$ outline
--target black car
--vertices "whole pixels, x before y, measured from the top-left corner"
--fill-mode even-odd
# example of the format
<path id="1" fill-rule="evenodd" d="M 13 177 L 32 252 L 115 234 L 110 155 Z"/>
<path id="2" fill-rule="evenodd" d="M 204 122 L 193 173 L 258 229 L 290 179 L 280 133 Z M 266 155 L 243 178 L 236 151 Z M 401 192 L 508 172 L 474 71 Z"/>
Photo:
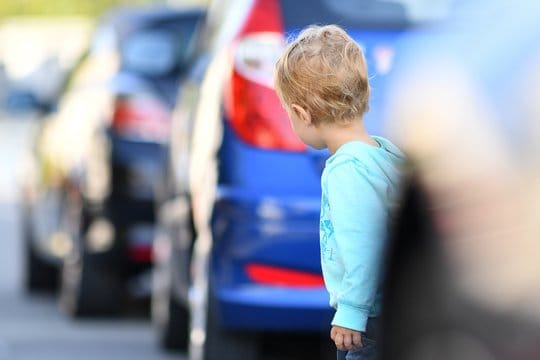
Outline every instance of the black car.
<path id="1" fill-rule="evenodd" d="M 193 51 L 198 24 L 205 12 L 201 9 L 173 9 L 165 7 L 129 7 L 117 9 L 103 16 L 95 32 L 90 48 L 70 75 L 55 114 L 44 121 L 36 137 L 23 188 L 23 223 L 26 263 L 26 288 L 30 291 L 55 287 L 59 276 L 61 305 L 73 316 L 112 314 L 119 311 L 126 295 L 143 296 L 149 294 L 149 285 L 154 225 L 154 189 L 163 172 L 169 135 L 171 111 L 178 95 L 178 85 Z"/>

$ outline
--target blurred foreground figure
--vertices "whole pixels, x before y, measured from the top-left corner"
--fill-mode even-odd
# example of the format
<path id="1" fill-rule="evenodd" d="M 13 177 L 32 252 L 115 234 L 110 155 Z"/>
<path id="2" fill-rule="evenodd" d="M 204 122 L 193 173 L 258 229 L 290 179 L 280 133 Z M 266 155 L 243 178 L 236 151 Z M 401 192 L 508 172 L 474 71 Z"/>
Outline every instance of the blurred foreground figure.
<path id="1" fill-rule="evenodd" d="M 540 51 L 539 1 L 476 1 L 460 3 L 452 20 L 432 31 L 419 31 L 404 42 L 397 68 L 399 74 L 388 107 L 393 138 L 411 159 L 411 181 L 405 192 L 404 206 L 399 215 L 390 255 L 384 318 L 383 359 L 458 359 L 463 360 L 540 359 L 540 236 L 539 225 L 540 203 Z"/>

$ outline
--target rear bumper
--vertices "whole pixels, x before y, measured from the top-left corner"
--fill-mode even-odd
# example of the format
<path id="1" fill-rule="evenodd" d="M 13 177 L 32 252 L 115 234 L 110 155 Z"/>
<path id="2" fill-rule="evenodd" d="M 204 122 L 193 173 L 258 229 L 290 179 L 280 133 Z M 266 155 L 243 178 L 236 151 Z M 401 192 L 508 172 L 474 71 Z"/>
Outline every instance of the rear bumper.
<path id="1" fill-rule="evenodd" d="M 220 191 L 213 218 L 213 232 L 214 242 L 211 271 L 213 294 L 216 298 L 223 325 L 231 329 L 248 329 L 264 331 L 323 331 L 328 329 L 333 311 L 329 306 L 328 295 L 323 287 L 310 287 L 300 284 L 288 286 L 262 284 L 250 278 L 245 267 L 250 264 L 259 264 L 317 275 L 321 275 L 318 225 L 319 223 L 320 201 L 319 197 L 263 197 L 256 193 L 228 188 Z"/>
<path id="2" fill-rule="evenodd" d="M 240 287 L 224 287 L 218 290 L 215 295 L 221 316 L 222 325 L 230 329 L 269 331 L 311 331 L 316 332 L 328 330 L 333 316 L 333 311 L 329 306 L 329 300 L 325 288 L 307 289 L 285 288 L 275 288 L 253 285 Z"/>

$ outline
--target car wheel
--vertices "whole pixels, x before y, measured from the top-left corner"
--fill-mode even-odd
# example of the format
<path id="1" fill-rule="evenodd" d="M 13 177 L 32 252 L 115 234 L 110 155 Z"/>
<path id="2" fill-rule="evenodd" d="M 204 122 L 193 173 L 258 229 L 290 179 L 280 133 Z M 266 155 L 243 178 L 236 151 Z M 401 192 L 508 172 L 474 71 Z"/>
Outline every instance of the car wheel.
<path id="1" fill-rule="evenodd" d="M 254 360 L 259 359 L 259 341 L 257 335 L 240 332 L 227 331 L 221 327 L 216 300 L 212 295 L 207 295 L 206 301 L 202 299 L 192 306 L 192 319 L 196 320 L 191 322 L 190 331 L 190 351 L 189 356 L 190 360 Z M 196 323 L 202 321 L 203 327 Z"/>
<path id="2" fill-rule="evenodd" d="M 169 291 L 163 293 L 153 295 L 152 302 L 152 319 L 157 328 L 159 344 L 163 349 L 174 351 L 186 351 L 188 346 L 189 315 L 188 310 L 174 299 Z"/>
<path id="3" fill-rule="evenodd" d="M 22 232 L 24 251 L 24 286 L 26 291 L 30 293 L 50 292 L 54 292 L 58 286 L 59 271 L 56 265 L 47 262 L 41 258 L 34 247 L 33 232 L 30 224 L 29 213 L 29 209 L 24 209 L 22 216 Z"/>
<path id="4" fill-rule="evenodd" d="M 58 283 L 59 271 L 57 267 L 42 260 L 32 247 L 32 245 L 26 244 L 25 255 L 25 279 L 24 277 L 25 290 L 29 293 L 54 293 L 58 287 Z"/>
<path id="5" fill-rule="evenodd" d="M 157 330 L 158 340 L 161 347 L 167 350 L 187 350 L 188 342 L 188 338 L 189 316 L 187 308 L 178 303 L 175 299 L 172 292 L 172 271 L 178 270 L 171 265 L 171 246 L 170 241 L 164 236 L 157 236 L 154 240 L 154 263 L 152 283 L 151 311 L 152 321 Z M 160 249 L 167 248 L 167 251 L 160 251 Z"/>
<path id="6" fill-rule="evenodd" d="M 54 292 L 58 287 L 59 270 L 57 265 L 53 262 L 49 262 L 40 254 L 36 248 L 35 228 L 32 220 L 33 210 L 27 199 L 23 197 L 21 207 L 21 229 L 21 238 L 23 246 L 23 280 L 24 288 L 28 293 Z"/>
<path id="7" fill-rule="evenodd" d="M 113 316 L 119 314 L 123 304 L 125 295 L 124 284 L 119 268 L 119 264 L 113 250 L 101 252 L 91 252 L 86 248 L 84 238 L 87 226 L 85 224 L 87 220 L 84 214 L 80 214 L 80 223 L 72 232 L 72 247 L 70 252 L 64 259 L 61 276 L 60 305 L 67 313 L 73 317 L 104 316 Z"/>
<path id="8" fill-rule="evenodd" d="M 113 316 L 119 314 L 122 306 L 124 296 L 123 283 L 118 275 L 110 271 L 106 271 L 107 265 L 104 261 L 101 254 L 91 254 L 84 252 L 81 254 L 70 254 L 65 260 L 63 265 L 60 300 L 62 308 L 73 317 L 104 316 Z"/>
<path id="9" fill-rule="evenodd" d="M 181 200 L 169 205 L 161 207 L 159 213 L 159 229 L 153 243 L 154 251 L 153 277 L 152 282 L 153 289 L 152 294 L 152 319 L 157 329 L 159 342 L 162 347 L 168 350 L 179 350 L 186 351 L 188 347 L 189 329 L 189 311 L 186 301 L 187 295 L 175 295 L 173 291 L 175 283 L 173 279 L 180 281 L 184 284 L 188 283 L 188 257 L 189 247 L 174 250 L 172 234 L 176 236 L 174 241 L 180 241 L 183 245 L 191 244 L 192 232 L 190 225 L 190 219 L 187 212 L 188 208 L 186 201 Z M 179 280 L 178 275 L 184 280 Z"/>

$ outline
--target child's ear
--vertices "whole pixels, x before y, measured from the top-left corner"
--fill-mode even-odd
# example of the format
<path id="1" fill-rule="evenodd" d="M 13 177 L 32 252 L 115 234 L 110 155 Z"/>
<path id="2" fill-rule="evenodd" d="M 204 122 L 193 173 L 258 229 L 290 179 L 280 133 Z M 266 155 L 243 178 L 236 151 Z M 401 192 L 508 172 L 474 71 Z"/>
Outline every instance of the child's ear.
<path id="1" fill-rule="evenodd" d="M 311 114 L 305 109 L 299 105 L 296 104 L 292 104 L 291 107 L 292 110 L 299 119 L 305 123 L 305 125 L 309 125 L 308 126 L 312 124 Z"/>

